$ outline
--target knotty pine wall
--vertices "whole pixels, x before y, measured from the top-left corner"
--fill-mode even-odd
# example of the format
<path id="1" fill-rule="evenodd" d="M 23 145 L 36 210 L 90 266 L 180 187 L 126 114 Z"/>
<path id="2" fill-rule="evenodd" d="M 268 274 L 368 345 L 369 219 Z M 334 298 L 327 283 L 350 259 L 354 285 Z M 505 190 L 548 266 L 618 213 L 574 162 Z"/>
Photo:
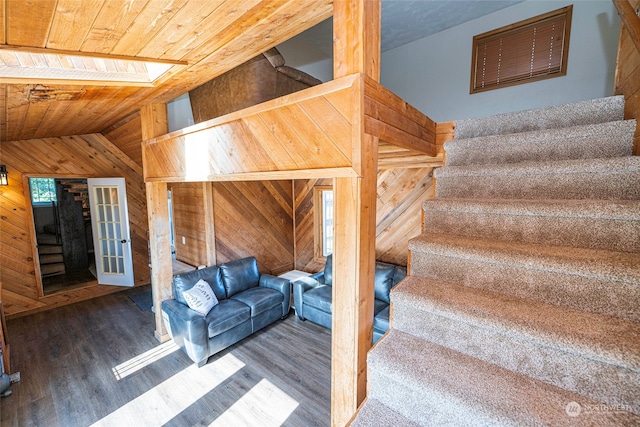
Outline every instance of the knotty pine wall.
<path id="1" fill-rule="evenodd" d="M 377 195 L 376 241 L 376 260 L 407 266 L 408 240 L 420 234 L 422 227 L 422 205 L 423 201 L 433 198 L 435 189 L 432 175 L 433 167 L 425 168 L 403 168 L 378 170 Z M 294 180 L 295 197 L 294 201 L 295 217 L 296 269 L 311 272 L 319 271 L 324 267 L 324 260 L 314 259 L 314 221 L 313 190 L 315 186 L 332 186 L 332 180 L 328 179 L 318 180 Z"/>
<path id="2" fill-rule="evenodd" d="M 625 99 L 625 119 L 635 118 L 639 124 L 637 124 L 634 142 L 634 155 L 640 155 L 640 52 L 636 47 L 628 31 L 622 24 L 619 46 L 617 62 L 615 86 L 615 93 L 624 95 Z M 632 0 L 631 3 L 635 11 L 640 7 L 640 0 Z"/>
<path id="3" fill-rule="evenodd" d="M 278 274 L 293 269 L 293 218 L 292 183 L 290 179 L 281 181 L 255 181 L 217 182 L 213 183 L 213 217 L 215 232 L 216 264 L 249 256 L 256 256 L 261 273 Z M 192 265 L 207 265 L 208 254 L 205 249 L 205 224 L 207 207 L 203 205 L 202 183 L 176 183 L 170 185 L 172 190 L 177 259 Z M 187 244 L 181 244 L 183 235 Z"/>
<path id="4" fill-rule="evenodd" d="M 124 289 L 120 287 L 100 285 L 95 282 L 82 288 L 65 291 L 43 297 L 36 280 L 33 250 L 35 246 L 31 239 L 30 230 L 33 226 L 27 208 L 28 189 L 24 189 L 23 174 L 42 174 L 53 177 L 124 177 L 126 181 L 133 253 L 135 285 L 149 284 L 150 278 L 148 263 L 147 236 L 147 216 L 145 190 L 140 166 L 130 159 L 101 134 L 77 136 L 3 142 L 0 154 L 0 163 L 6 165 L 9 173 L 9 186 L 0 188 L 0 279 L 3 283 L 2 298 L 4 308 L 9 318 L 88 299 Z"/>
<path id="5" fill-rule="evenodd" d="M 142 126 L 139 110 L 100 132 L 128 156 L 142 167 L 142 151 L 141 147 L 142 137 Z"/>

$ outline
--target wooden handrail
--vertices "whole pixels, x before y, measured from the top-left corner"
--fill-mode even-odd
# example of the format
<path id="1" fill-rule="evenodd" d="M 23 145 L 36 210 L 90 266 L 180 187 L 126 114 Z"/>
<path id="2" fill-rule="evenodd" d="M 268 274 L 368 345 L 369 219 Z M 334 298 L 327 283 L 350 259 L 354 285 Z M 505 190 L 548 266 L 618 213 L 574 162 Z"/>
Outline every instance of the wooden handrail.
<path id="1" fill-rule="evenodd" d="M 635 11 L 629 0 L 612 0 L 621 18 L 622 23 L 629 34 L 637 50 L 640 52 L 640 18 Z"/>

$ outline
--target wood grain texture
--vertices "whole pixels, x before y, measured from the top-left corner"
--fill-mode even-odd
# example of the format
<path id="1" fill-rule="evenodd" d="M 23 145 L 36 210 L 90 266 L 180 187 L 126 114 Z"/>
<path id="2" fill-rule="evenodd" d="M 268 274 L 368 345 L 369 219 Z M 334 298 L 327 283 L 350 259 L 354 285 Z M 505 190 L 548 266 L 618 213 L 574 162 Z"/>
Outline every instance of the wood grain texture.
<path id="1" fill-rule="evenodd" d="M 142 130 L 140 116 L 140 112 L 137 111 L 100 132 L 130 158 L 142 167 Z"/>
<path id="2" fill-rule="evenodd" d="M 207 230 L 211 223 L 215 224 L 215 262 L 220 263 L 253 255 L 257 258 L 260 271 L 271 274 L 277 274 L 294 269 L 293 260 L 293 240 L 292 195 L 291 180 L 280 181 L 224 182 L 211 184 L 213 193 L 211 197 L 206 197 L 203 183 L 175 183 L 171 185 L 174 201 L 174 224 L 176 236 L 176 258 L 191 265 L 211 265 L 210 254 L 207 250 L 207 238 L 211 237 Z M 207 207 L 207 199 L 213 204 Z M 186 243 L 182 244 L 183 235 Z"/>
<path id="3" fill-rule="evenodd" d="M 4 308 L 10 318 L 67 304 L 122 290 L 118 287 L 98 285 L 96 281 L 90 282 L 84 286 L 43 297 L 36 276 L 37 255 L 34 251 L 35 245 L 31 237 L 32 222 L 27 207 L 28 190 L 22 177 L 30 175 L 53 177 L 124 177 L 126 181 L 134 266 L 134 278 L 136 286 L 149 283 L 147 239 L 147 215 L 145 191 L 140 167 L 116 149 L 110 141 L 100 134 L 78 136 L 3 142 L 0 154 L 0 163 L 7 165 L 10 186 L 0 188 L 0 250 Z"/>
<path id="4" fill-rule="evenodd" d="M 203 2 L 199 0 L 129 0 L 60 0 L 54 1 L 3 1 L 1 10 L 6 13 L 1 18 L 3 44 L 29 48 L 45 48 L 74 52 L 143 57 L 187 62 L 189 66 L 175 65 L 154 87 L 142 88 L 109 87 L 84 84 L 74 86 L 48 81 L 42 85 L 54 91 L 66 90 L 67 95 L 42 99 L 39 106 L 27 105 L 11 108 L 28 100 L 28 92 L 35 85 L 10 85 L 16 89 L 9 92 L 12 101 L 0 113 L 11 124 L 2 140 L 19 140 L 99 132 L 148 103 L 167 102 L 225 72 L 331 16 L 333 3 L 329 0 L 294 0 L 256 1 L 219 0 Z M 75 115 L 66 111 L 69 107 L 58 108 L 60 102 L 68 102 L 68 97 L 73 97 Z M 19 125 L 25 121 L 39 125 L 26 127 Z"/>
<path id="5" fill-rule="evenodd" d="M 21 372 L 21 381 L 11 386 L 12 396 L 0 400 L 0 423 L 3 427 L 32 426 L 88 426 L 101 421 L 103 425 L 210 425 L 216 421 L 223 425 L 280 425 L 288 427 L 330 425 L 330 351 L 331 331 L 310 322 L 302 322 L 293 315 L 272 325 L 211 357 L 205 367 L 198 369 L 182 351 L 159 347 L 153 336 L 153 312 L 140 310 L 129 297 L 136 289 L 9 321 L 13 370 Z M 268 382 L 273 386 L 266 390 L 260 386 Z M 140 357 L 147 352 L 158 357 Z M 113 369 L 123 378 L 118 381 Z M 238 406 L 244 409 L 238 415 Z"/>
<path id="6" fill-rule="evenodd" d="M 632 36 L 628 31 L 624 23 L 622 23 L 618 50 L 617 67 L 616 65 L 615 93 L 624 95 L 625 99 L 625 111 L 624 115 L 625 119 L 636 119 L 640 124 L 640 80 L 638 77 L 640 74 L 640 52 L 633 40 Z M 637 125 L 634 140 L 634 155 L 640 155 L 640 125 Z M 632 10 L 640 9 L 640 0 L 634 0 L 630 2 Z"/>
<path id="7" fill-rule="evenodd" d="M 419 234 L 421 229 L 422 203 L 434 197 L 434 184 L 431 167 L 382 169 L 377 173 L 376 235 L 376 260 L 407 266 L 408 240 Z M 331 186 L 333 181 L 326 179 L 294 180 L 295 237 L 296 241 L 296 269 L 313 273 L 320 271 L 324 268 L 324 259 L 315 259 L 314 254 L 314 219 L 313 188 L 317 186 Z"/>
<path id="8" fill-rule="evenodd" d="M 143 145 L 143 156 L 145 160 L 145 180 L 188 181 L 206 181 L 230 175 L 240 177 L 249 174 L 290 171 L 347 168 L 351 166 L 352 116 L 343 116 L 344 107 L 339 104 L 354 96 L 352 85 L 359 80 L 351 76 L 311 88 L 190 127 L 188 131 L 177 131 L 163 137 L 147 141 Z"/>

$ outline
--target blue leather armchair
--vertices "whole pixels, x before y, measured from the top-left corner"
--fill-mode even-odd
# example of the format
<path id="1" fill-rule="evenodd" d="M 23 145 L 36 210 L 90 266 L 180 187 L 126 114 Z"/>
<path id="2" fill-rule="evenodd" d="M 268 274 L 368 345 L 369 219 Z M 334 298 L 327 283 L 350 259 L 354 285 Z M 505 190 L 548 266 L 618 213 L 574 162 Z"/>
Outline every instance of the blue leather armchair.
<path id="1" fill-rule="evenodd" d="M 293 283 L 294 303 L 296 314 L 301 320 L 309 320 L 330 329 L 332 325 L 332 256 L 328 255 L 324 270 L 307 277 L 299 279 Z M 377 261 L 375 268 L 375 282 L 374 319 L 373 342 L 375 343 L 389 328 L 390 290 L 402 280 L 407 274 L 407 267 Z"/>
<path id="2" fill-rule="evenodd" d="M 259 274 L 256 257 L 249 257 L 238 260 L 185 273 L 174 277 L 172 285 L 173 299 L 162 301 L 162 313 L 164 322 L 170 336 L 193 361 L 200 367 L 207 363 L 208 357 L 239 341 L 266 326 L 288 315 L 290 308 L 290 281 L 267 274 Z M 209 283 L 219 302 L 204 316 L 189 308 L 182 294 L 193 287 L 201 279 Z"/>

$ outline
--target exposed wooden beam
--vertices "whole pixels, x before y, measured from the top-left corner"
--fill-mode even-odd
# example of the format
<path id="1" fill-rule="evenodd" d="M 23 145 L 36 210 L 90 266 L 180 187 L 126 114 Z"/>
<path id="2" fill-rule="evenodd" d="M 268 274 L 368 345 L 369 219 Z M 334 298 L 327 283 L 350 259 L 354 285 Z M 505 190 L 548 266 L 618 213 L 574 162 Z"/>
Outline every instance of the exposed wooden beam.
<path id="1" fill-rule="evenodd" d="M 372 341 L 374 294 L 376 205 L 377 165 L 378 137 L 365 133 L 364 81 L 366 77 L 378 82 L 380 71 L 380 20 L 381 0 L 334 0 L 334 78 L 355 74 L 361 75 L 353 103 L 352 120 L 352 166 L 359 176 L 334 179 L 335 248 L 333 258 L 332 333 L 332 399 L 331 418 L 333 426 L 345 426 L 366 396 L 367 369 L 366 357 Z"/>
<path id="2" fill-rule="evenodd" d="M 91 58 L 99 58 L 113 60 L 159 63 L 173 65 L 188 65 L 187 61 L 165 59 L 159 58 L 150 58 L 134 56 L 121 55 L 98 53 L 91 52 L 73 51 L 58 49 L 44 48 L 40 48 L 28 46 L 20 46 L 8 44 L 0 45 L 0 49 L 20 52 L 55 55 L 72 56 Z"/>

